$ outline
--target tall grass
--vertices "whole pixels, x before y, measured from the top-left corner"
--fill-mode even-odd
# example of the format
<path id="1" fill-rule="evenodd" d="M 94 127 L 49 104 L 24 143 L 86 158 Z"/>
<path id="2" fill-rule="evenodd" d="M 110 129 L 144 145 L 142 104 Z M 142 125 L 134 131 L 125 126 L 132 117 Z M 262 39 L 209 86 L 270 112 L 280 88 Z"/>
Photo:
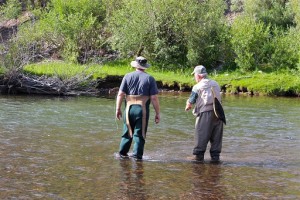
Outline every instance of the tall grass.
<path id="1" fill-rule="evenodd" d="M 130 66 L 130 60 L 121 60 L 119 61 L 109 62 L 105 64 L 101 65 L 94 64 L 88 65 L 83 65 L 71 63 L 60 61 L 46 61 L 39 63 L 30 64 L 25 66 L 24 69 L 25 72 L 30 74 L 51 76 L 55 76 L 59 77 L 63 79 L 70 78 L 79 74 L 83 74 L 87 75 L 91 74 L 92 79 L 103 78 L 110 75 L 119 76 L 123 76 L 127 73 L 131 72 L 135 69 Z M 154 76 L 157 81 L 161 81 L 165 85 L 172 86 L 175 82 L 178 84 L 189 85 L 193 83 L 193 78 L 190 74 L 190 71 L 185 71 L 180 70 L 174 71 L 167 71 L 159 70 L 156 66 L 152 66 L 145 71 L 153 76 Z"/>
<path id="2" fill-rule="evenodd" d="M 246 74 L 232 73 L 225 73 L 214 77 L 214 79 L 220 83 L 220 85 L 226 85 L 227 87 L 226 92 L 237 92 L 239 88 L 247 88 L 248 92 L 258 93 L 262 95 L 275 95 L 282 96 L 291 95 L 295 95 L 300 96 L 300 72 L 282 71 L 280 72 L 274 72 L 268 73 L 258 72 L 254 72 Z"/>

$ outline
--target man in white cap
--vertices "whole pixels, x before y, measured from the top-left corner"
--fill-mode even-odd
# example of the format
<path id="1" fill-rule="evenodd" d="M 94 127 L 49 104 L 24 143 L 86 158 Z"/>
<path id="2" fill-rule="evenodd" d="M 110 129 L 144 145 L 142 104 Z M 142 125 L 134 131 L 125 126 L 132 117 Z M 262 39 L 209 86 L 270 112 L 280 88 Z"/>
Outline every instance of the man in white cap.
<path id="1" fill-rule="evenodd" d="M 130 63 L 132 67 L 137 69 L 133 72 L 126 74 L 123 79 L 117 96 L 116 107 L 116 118 L 120 120 L 122 116 L 121 106 L 124 96 L 126 99 L 126 106 L 124 118 L 124 123 L 122 137 L 120 144 L 119 155 L 122 158 L 127 158 L 131 145 L 133 139 L 135 142 L 132 155 L 136 160 L 141 160 L 143 156 L 144 151 L 144 147 L 149 117 L 149 108 L 150 102 L 152 103 L 155 111 L 155 123 L 159 123 L 160 119 L 160 109 L 158 97 L 158 91 L 155 79 L 144 71 L 150 67 L 145 58 L 140 56 Z"/>
<path id="2" fill-rule="evenodd" d="M 191 109 L 194 103 L 195 106 L 192 113 L 196 116 L 195 131 L 195 145 L 193 151 L 194 159 L 198 161 L 203 161 L 208 142 L 212 143 L 211 144 L 210 151 L 211 161 L 218 162 L 220 155 L 222 146 L 223 128 L 223 122 L 215 115 L 213 106 L 214 96 L 221 102 L 220 88 L 217 82 L 213 80 L 208 79 L 207 74 L 206 68 L 201 65 L 195 67 L 193 73 L 195 80 L 197 84 L 193 86 L 191 94 L 188 100 L 187 99 L 185 110 L 187 111 Z"/>

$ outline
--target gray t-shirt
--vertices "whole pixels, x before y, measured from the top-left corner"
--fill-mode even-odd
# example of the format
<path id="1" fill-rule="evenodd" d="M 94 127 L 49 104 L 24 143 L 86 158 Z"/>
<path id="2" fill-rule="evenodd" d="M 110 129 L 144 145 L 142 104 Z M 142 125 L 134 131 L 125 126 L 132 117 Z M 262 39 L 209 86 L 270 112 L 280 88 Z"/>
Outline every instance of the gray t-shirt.
<path id="1" fill-rule="evenodd" d="M 140 71 L 135 71 L 125 75 L 120 86 L 120 90 L 122 91 L 128 95 L 140 95 L 149 96 L 158 94 L 158 91 L 156 82 L 154 78 L 150 75 L 144 72 Z"/>

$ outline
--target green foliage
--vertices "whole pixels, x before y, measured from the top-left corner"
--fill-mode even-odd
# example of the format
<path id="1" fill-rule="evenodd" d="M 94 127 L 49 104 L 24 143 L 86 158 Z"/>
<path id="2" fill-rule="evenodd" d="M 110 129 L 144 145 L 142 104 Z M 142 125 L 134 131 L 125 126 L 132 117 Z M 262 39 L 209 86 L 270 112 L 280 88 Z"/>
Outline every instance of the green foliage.
<path id="1" fill-rule="evenodd" d="M 0 52 L 6 52 L 2 54 L 0 54 L 0 63 L 1 71 L 9 78 L 13 76 L 18 75 L 18 73 L 22 71 L 22 67 L 27 64 L 28 64 L 32 57 L 34 56 L 31 50 L 31 48 L 29 44 L 22 44 L 13 40 L 8 42 L 4 47 L 4 45 L 0 45 Z"/>
<path id="2" fill-rule="evenodd" d="M 294 21 L 296 25 L 297 23 L 298 28 L 300 28 L 300 1 L 298 0 L 290 0 L 289 3 L 291 4 L 289 4 L 293 12 L 294 16 Z"/>
<path id="3" fill-rule="evenodd" d="M 22 9 L 22 5 L 20 1 L 18 0 L 7 0 L 6 4 L 0 6 L 0 17 L 2 16 L 6 19 L 16 19 L 21 13 Z"/>
<path id="4" fill-rule="evenodd" d="M 253 17 L 267 25 L 271 25 L 271 28 L 276 28 L 274 27 L 285 29 L 285 30 L 291 26 L 295 26 L 294 21 L 294 13 L 292 9 L 291 5 L 289 1 L 277 0 L 252 0 L 250 1 L 245 1 L 245 14 Z"/>
<path id="5" fill-rule="evenodd" d="M 300 53 L 299 47 L 300 49 L 299 35 L 298 31 L 294 28 L 292 28 L 287 32 L 275 32 L 275 36 L 271 42 L 271 48 L 273 52 L 272 52 L 270 60 L 270 65 L 274 67 L 272 68 L 276 70 L 289 69 L 296 69 L 298 63 L 300 63 L 299 57 Z"/>
<path id="6" fill-rule="evenodd" d="M 163 71 L 167 70 L 183 72 L 192 66 L 199 64 L 205 65 L 209 71 L 221 66 L 227 70 L 236 66 L 243 72 L 259 70 L 266 71 L 295 70 L 300 69 L 300 4 L 299 0 L 284 1 L 280 0 L 255 0 L 251 1 L 239 0 L 231 0 L 232 10 L 240 12 L 234 20 L 233 24 L 227 23 L 224 12 L 227 8 L 225 3 L 229 1 L 217 0 L 204 1 L 192 0 L 171 0 L 159 1 L 137 0 L 120 0 L 116 1 L 110 0 L 27 0 L 22 1 L 24 8 L 30 8 L 34 16 L 31 20 L 18 27 L 18 36 L 11 41 L 17 44 L 8 44 L 12 46 L 11 51 L 19 51 L 17 47 L 21 47 L 23 53 L 26 48 L 26 62 L 39 60 L 52 55 L 56 58 L 62 58 L 67 61 L 86 63 L 94 58 L 101 61 L 99 57 L 113 49 L 126 58 L 136 55 L 145 55 L 152 63 L 156 63 L 154 69 Z M 15 0 L 8 0 L 0 12 L 4 14 L 13 13 L 20 4 L 14 4 Z"/>
<path id="7" fill-rule="evenodd" d="M 231 40 L 233 48 L 236 54 L 236 62 L 242 71 L 249 71 L 253 70 L 258 69 L 265 64 L 267 58 L 266 53 L 266 47 L 268 43 L 270 38 L 269 31 L 269 27 L 264 25 L 262 22 L 256 22 L 254 19 L 247 16 L 243 16 L 238 18 L 233 24 L 231 28 L 232 40 Z"/>
<path id="8" fill-rule="evenodd" d="M 173 0 L 166 2 L 153 2 L 155 8 L 154 18 L 152 22 L 154 29 L 155 35 L 153 44 L 151 51 L 154 56 L 155 60 L 160 61 L 165 61 L 165 64 L 172 64 L 176 63 L 178 64 L 186 62 L 186 57 L 187 49 L 185 45 L 186 39 L 183 37 L 184 33 L 184 29 L 182 29 L 181 16 L 184 11 L 181 10 L 186 6 L 182 4 L 183 2 Z"/>
<path id="9" fill-rule="evenodd" d="M 118 9 L 114 10 L 109 19 L 106 20 L 109 22 L 109 28 L 112 33 L 111 42 L 114 48 L 118 50 L 125 55 L 133 51 L 136 53 L 139 49 L 144 47 L 146 52 L 149 45 L 153 36 L 152 28 L 151 23 L 151 19 L 154 15 L 150 15 L 148 8 L 151 2 L 143 0 L 136 0 L 128 1 L 124 0 L 122 4 Z"/>
<path id="10" fill-rule="evenodd" d="M 243 10 L 244 0 L 231 0 L 231 10 L 234 12 L 241 12 Z"/>
<path id="11" fill-rule="evenodd" d="M 187 12 L 189 12 L 185 28 L 188 48 L 188 55 L 187 55 L 190 65 L 204 64 L 208 68 L 212 67 L 216 67 L 219 61 L 223 62 L 231 59 L 230 54 L 230 50 L 228 26 L 225 22 L 224 13 L 225 6 L 224 1 L 213 0 L 215 1 L 206 1 L 197 4 L 191 3 L 189 8 L 187 8 Z"/>
<path id="12" fill-rule="evenodd" d="M 26 0 L 25 1 L 25 2 L 23 0 L 23 3 L 26 3 L 27 10 L 28 9 L 34 10 L 38 9 L 45 8 L 50 1 L 51 0 L 27 0 L 27 3 L 26 1 Z"/>
<path id="13" fill-rule="evenodd" d="M 122 6 L 114 12 L 109 20 L 110 24 L 110 29 L 113 36 L 111 40 L 114 48 L 126 55 L 131 54 L 140 54 L 141 52 L 146 56 L 155 61 L 169 65 L 173 64 L 177 65 L 190 63 L 189 64 L 195 65 L 200 63 L 210 65 L 214 65 L 219 60 L 223 60 L 223 56 L 228 49 L 226 42 L 227 37 L 226 34 L 227 29 L 224 19 L 224 12 L 225 6 L 224 2 L 220 0 L 206 1 L 201 2 L 194 0 L 169 0 L 163 1 L 131 0 L 124 0 Z"/>
<path id="14" fill-rule="evenodd" d="M 100 31 L 101 29 L 101 24 L 104 20 L 105 12 L 103 6 L 99 0 L 71 0 L 67 1 L 59 0 L 52 0 L 51 8 L 50 10 L 41 21 L 41 27 L 51 27 L 50 31 L 55 35 L 57 40 L 51 41 L 61 49 L 64 58 L 71 61 L 76 62 L 81 59 L 81 60 L 85 61 L 85 53 L 94 48 L 99 46 L 102 43 Z"/>
<path id="15" fill-rule="evenodd" d="M 299 45 L 299 24 L 297 27 L 297 19 L 300 6 L 299 5 L 300 3 L 295 1 L 267 0 L 254 0 L 252 1 L 245 1 L 245 12 L 235 20 L 231 30 L 233 48 L 236 54 L 236 62 L 242 71 L 248 71 L 259 70 L 270 71 L 286 69 L 295 69 L 299 63 L 300 46 Z"/>

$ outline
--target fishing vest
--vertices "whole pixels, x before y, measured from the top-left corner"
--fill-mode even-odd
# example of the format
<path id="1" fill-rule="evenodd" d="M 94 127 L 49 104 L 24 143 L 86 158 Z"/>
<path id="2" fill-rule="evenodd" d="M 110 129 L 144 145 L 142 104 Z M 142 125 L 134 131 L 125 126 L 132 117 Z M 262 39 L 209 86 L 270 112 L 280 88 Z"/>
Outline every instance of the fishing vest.
<path id="1" fill-rule="evenodd" d="M 215 81 L 207 79 L 203 79 L 203 81 L 201 81 L 197 84 L 196 88 L 198 91 L 198 98 L 196 101 L 193 111 L 194 116 L 199 116 L 199 114 L 203 112 L 210 111 L 214 110 L 213 106 L 214 98 L 215 96 L 219 99 L 220 101 L 220 96 L 219 87 L 217 83 Z M 215 95 L 212 93 L 212 89 L 213 90 L 215 91 Z"/>

